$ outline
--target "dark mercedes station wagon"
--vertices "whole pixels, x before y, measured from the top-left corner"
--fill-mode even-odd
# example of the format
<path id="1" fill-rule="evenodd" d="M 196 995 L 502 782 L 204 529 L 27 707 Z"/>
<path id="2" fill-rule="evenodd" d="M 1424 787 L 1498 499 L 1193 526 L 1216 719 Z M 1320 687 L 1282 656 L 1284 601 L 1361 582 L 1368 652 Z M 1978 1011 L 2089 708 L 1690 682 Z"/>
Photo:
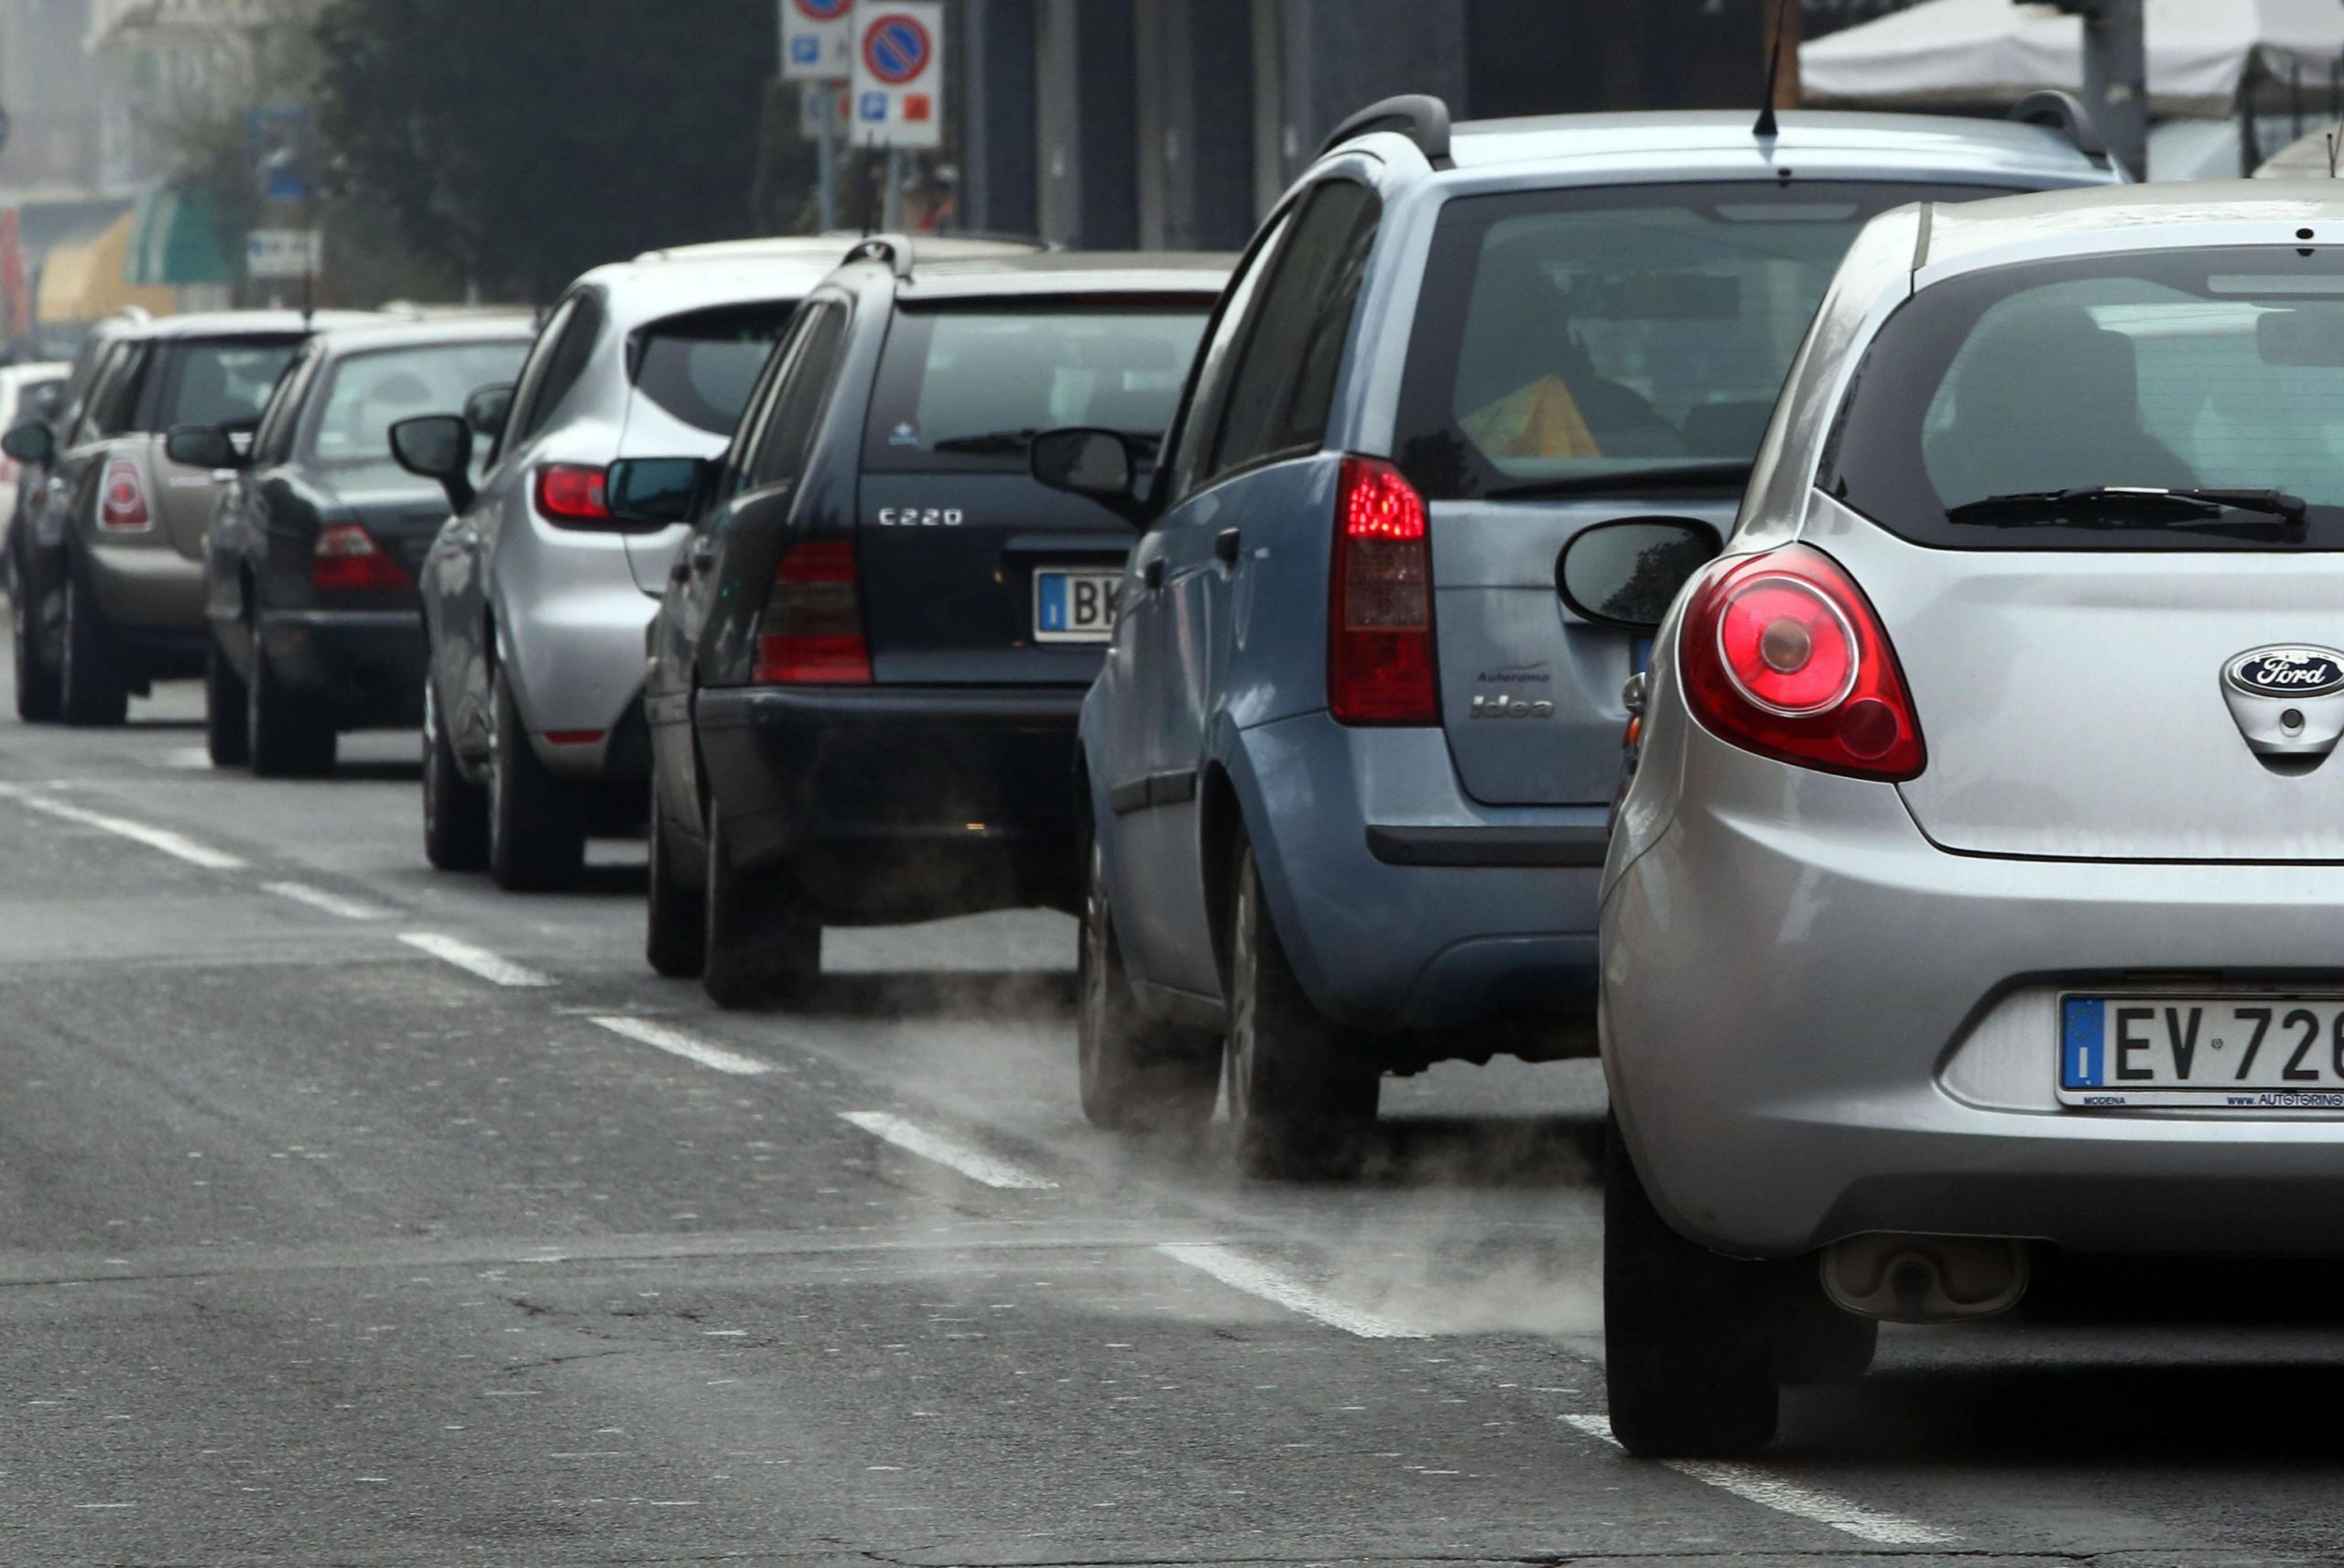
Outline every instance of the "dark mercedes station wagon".
<path id="1" fill-rule="evenodd" d="M 1126 522 L 1096 502 L 1045 488 L 1029 474 L 1034 433 L 1070 423 L 1127 432 L 1145 450 L 1161 438 L 1228 265 L 1222 256 L 1055 254 L 917 265 L 910 241 L 876 240 L 861 248 L 801 308 L 759 384 L 731 449 L 716 462 L 636 459 L 613 465 L 605 489 L 613 510 L 653 521 L 689 515 L 693 530 L 648 635 L 646 708 L 655 754 L 648 955 L 663 974 L 701 973 L 710 994 L 725 1005 L 790 996 L 818 974 L 823 925 L 906 922 L 1023 904 L 1070 907 L 1074 893 L 1073 735 L 1082 694 L 1098 672 L 1132 535 Z"/>

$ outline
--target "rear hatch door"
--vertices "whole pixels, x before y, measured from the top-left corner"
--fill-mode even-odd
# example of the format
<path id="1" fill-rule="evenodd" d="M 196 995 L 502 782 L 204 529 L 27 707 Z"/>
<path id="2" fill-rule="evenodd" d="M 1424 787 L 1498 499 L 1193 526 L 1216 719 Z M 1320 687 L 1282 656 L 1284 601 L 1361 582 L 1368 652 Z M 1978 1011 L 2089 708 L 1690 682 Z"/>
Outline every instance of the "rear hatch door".
<path id="1" fill-rule="evenodd" d="M 1105 427 L 1138 438 L 1149 450 L 1167 423 L 1211 299 L 1084 296 L 898 308 L 883 351 L 865 430 L 858 524 L 858 572 L 874 678 L 883 683 L 1087 685 L 1097 674 L 1132 536 L 1129 526 L 1098 503 L 1041 486 L 1027 474 L 1028 442 L 1035 431 L 1069 426 Z"/>
<path id="2" fill-rule="evenodd" d="M 1723 533 L 1732 522 L 1733 502 L 1716 496 L 1659 500 L 1576 500 L 1567 503 L 1455 501 L 1429 507 L 1443 722 L 1457 773 L 1469 795 L 1489 805 L 1601 805 L 1616 788 L 1625 714 L 1622 690 L 1645 648 L 1645 640 L 1581 621 L 1563 605 L 1557 589 L 1557 560 L 1566 544 L 1585 527 L 1623 517 L 1667 514 L 1708 522 Z"/>
<path id="3" fill-rule="evenodd" d="M 151 491 L 159 525 L 176 551 L 188 560 L 201 560 L 202 544 L 222 488 L 212 472 L 173 463 L 163 452 L 168 431 L 176 425 L 217 425 L 246 437 L 255 427 L 264 404 L 305 339 L 292 333 L 190 340 L 173 343 L 162 362 L 144 423 L 146 431 L 136 457 L 154 481 Z"/>

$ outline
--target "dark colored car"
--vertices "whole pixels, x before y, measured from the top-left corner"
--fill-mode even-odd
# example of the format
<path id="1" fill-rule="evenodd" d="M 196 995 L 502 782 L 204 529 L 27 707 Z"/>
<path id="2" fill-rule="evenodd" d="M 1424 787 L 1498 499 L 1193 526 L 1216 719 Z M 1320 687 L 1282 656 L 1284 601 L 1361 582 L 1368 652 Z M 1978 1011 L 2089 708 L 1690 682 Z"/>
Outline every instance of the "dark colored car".
<path id="1" fill-rule="evenodd" d="M 203 424 L 249 433 L 278 379 L 314 329 L 382 319 L 368 314 L 243 311 L 190 315 L 127 325 L 106 342 L 87 391 L 61 430 L 38 422 L 21 422 L 7 432 L 0 450 L 47 476 L 16 531 L 16 679 L 20 717 L 84 725 L 121 724 L 130 696 L 146 692 L 153 680 L 199 674 L 206 642 L 201 553 L 213 503 L 217 473 L 173 462 L 165 452 L 165 433 L 179 424 Z"/>
<path id="2" fill-rule="evenodd" d="M 449 509 L 440 485 L 410 476 L 393 460 L 387 430 L 396 420 L 461 403 L 474 388 L 512 380 L 535 330 L 526 316 L 506 316 L 358 326 L 317 334 L 292 363 L 266 409 L 247 455 L 218 427 L 180 427 L 168 437 L 168 455 L 189 466 L 234 471 L 220 498 L 203 545 L 207 741 L 216 766 L 247 763 L 264 777 L 318 773 L 331 768 L 340 731 L 420 724 L 426 646 L 415 577 Z"/>
<path id="3" fill-rule="evenodd" d="M 811 295 L 770 360 L 730 448 L 719 460 L 642 460 L 614 464 L 605 488 L 614 507 L 650 521 L 686 515 L 693 528 L 649 633 L 646 698 L 654 765 L 647 956 L 663 975 L 698 973 L 722 1005 L 788 997 L 818 974 L 823 925 L 909 922 L 1004 906 L 1071 906 L 1076 886 L 1072 772 L 1075 716 L 1110 633 L 1129 527 L 1096 502 L 1047 489 L 1031 477 L 1026 449 L 1036 429 L 1079 421 L 1153 441 L 1165 427 L 1228 263 L 1222 256 L 1047 254 L 915 265 L 907 243 L 873 242 Z"/>

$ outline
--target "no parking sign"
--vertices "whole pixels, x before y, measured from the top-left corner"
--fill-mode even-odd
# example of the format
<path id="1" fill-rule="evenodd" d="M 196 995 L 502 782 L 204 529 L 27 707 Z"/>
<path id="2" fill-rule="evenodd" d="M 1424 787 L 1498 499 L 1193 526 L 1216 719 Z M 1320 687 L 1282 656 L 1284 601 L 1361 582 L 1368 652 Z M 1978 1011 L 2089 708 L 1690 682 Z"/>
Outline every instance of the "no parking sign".
<path id="1" fill-rule="evenodd" d="M 944 5 L 938 0 L 864 0 L 854 11 L 852 91 L 852 139 L 857 144 L 923 148 L 940 147 L 942 140 Z"/>
<path id="2" fill-rule="evenodd" d="M 854 0 L 781 0 L 783 79 L 792 81 L 843 80 L 851 74 L 850 58 L 853 44 L 852 16 Z"/>

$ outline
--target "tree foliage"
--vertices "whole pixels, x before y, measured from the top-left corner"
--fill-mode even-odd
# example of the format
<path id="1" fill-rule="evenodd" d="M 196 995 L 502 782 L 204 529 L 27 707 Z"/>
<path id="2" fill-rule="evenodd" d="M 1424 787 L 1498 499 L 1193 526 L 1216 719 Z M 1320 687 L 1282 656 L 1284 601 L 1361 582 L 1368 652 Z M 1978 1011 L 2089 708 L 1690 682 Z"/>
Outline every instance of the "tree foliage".
<path id="1" fill-rule="evenodd" d="M 320 17 L 320 127 L 336 182 L 347 194 L 382 205 L 409 245 L 496 295 L 546 300 L 583 269 L 652 247 L 747 233 L 764 100 L 776 67 L 776 7 L 766 0 L 331 0 Z"/>

